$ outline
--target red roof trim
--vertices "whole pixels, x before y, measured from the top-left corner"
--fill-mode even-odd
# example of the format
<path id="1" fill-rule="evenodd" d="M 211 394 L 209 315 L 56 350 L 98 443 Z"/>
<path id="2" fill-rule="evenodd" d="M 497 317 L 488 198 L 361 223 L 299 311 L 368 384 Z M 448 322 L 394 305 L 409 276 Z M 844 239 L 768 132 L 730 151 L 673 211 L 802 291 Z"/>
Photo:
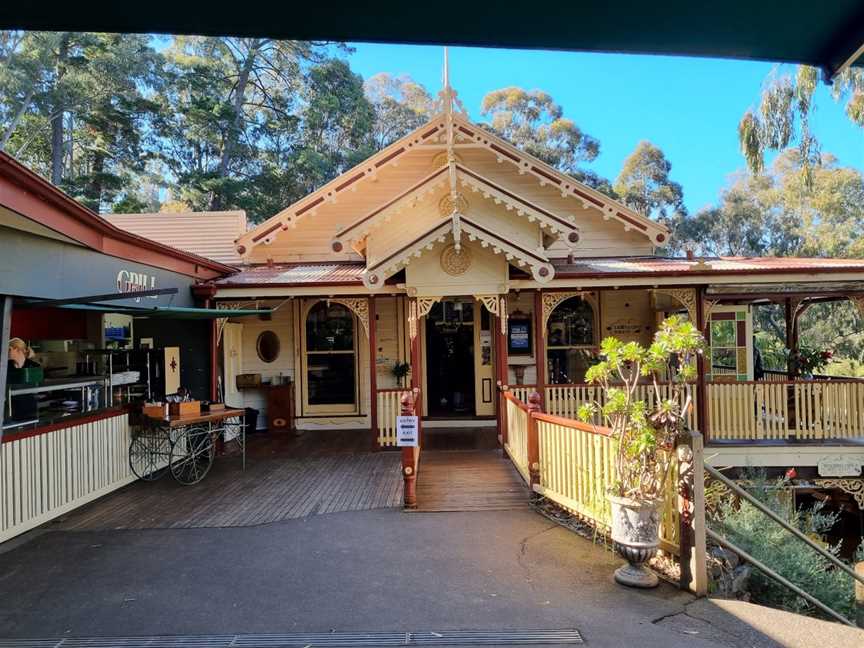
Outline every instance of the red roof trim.
<path id="1" fill-rule="evenodd" d="M 75 200 L 19 162 L 5 152 L 0 151 L 0 203 L 9 209 L 102 253 L 198 278 L 207 279 L 234 272 L 234 267 L 164 245 L 119 228 Z"/>

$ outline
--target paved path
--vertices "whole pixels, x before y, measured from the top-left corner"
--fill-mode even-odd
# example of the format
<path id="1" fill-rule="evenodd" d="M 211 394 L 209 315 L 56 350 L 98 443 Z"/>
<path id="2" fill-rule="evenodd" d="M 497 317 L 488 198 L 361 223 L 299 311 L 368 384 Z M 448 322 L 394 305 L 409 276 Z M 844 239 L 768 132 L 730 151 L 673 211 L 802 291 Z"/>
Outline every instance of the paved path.
<path id="1" fill-rule="evenodd" d="M 0 554 L 0 637 L 61 637 L 369 631 L 436 632 L 442 630 L 579 629 L 589 646 L 659 648 L 775 647 L 768 628 L 722 630 L 692 614 L 693 598 L 667 585 L 649 592 L 624 589 L 612 583 L 611 572 L 619 562 L 609 553 L 530 511 L 482 511 L 467 513 L 406 513 L 392 509 L 319 515 L 254 527 L 101 531 L 49 531 Z M 840 648 L 845 645 L 827 633 L 822 645 Z"/>

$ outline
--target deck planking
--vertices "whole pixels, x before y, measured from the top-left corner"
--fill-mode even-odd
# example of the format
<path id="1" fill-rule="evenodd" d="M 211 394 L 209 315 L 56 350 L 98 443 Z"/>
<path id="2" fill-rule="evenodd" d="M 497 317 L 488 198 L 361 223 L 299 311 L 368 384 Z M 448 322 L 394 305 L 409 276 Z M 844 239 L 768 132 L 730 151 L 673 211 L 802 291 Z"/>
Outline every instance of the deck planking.
<path id="1" fill-rule="evenodd" d="M 51 528 L 68 530 L 225 527 L 250 526 L 327 513 L 397 507 L 402 506 L 402 483 L 399 454 L 392 452 L 368 452 L 296 457 L 253 455 L 248 461 L 247 470 L 242 472 L 239 457 L 219 457 L 204 481 L 192 486 L 180 486 L 167 475 L 155 482 L 136 482 L 66 515 L 51 524 Z"/>
<path id="2" fill-rule="evenodd" d="M 481 450 L 477 451 L 422 451 L 417 481 L 417 492 L 418 510 L 429 512 L 498 510 L 520 510 L 528 508 L 529 492 L 511 462 L 497 450 Z"/>

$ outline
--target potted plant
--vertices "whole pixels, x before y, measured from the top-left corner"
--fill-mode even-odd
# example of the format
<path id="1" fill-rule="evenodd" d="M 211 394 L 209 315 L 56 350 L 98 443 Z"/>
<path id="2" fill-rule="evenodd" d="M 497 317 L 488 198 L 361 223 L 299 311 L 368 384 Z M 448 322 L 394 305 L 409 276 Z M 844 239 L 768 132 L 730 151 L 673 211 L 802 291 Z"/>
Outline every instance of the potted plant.
<path id="1" fill-rule="evenodd" d="M 584 404 L 579 411 L 579 419 L 589 422 L 599 415 L 609 428 L 616 445 L 612 480 L 608 494 L 612 515 L 611 534 L 615 549 L 629 563 L 615 571 L 615 580 L 621 584 L 639 587 L 655 587 L 658 581 L 656 575 L 643 566 L 656 552 L 659 542 L 660 507 L 666 494 L 672 470 L 676 439 L 685 431 L 686 415 L 692 404 L 691 383 L 696 376 L 696 356 L 704 351 L 704 339 L 694 325 L 680 316 L 673 316 L 662 322 L 648 349 L 636 342 L 624 342 L 613 337 L 606 338 L 601 344 L 600 361 L 586 372 L 586 381 L 602 387 L 603 401 Z M 647 384 L 653 392 L 652 407 L 639 395 L 639 387 Z"/>
<path id="2" fill-rule="evenodd" d="M 833 356 L 833 352 L 826 350 L 819 350 L 804 346 L 799 346 L 797 350 L 791 354 L 790 361 L 790 367 L 794 375 L 799 375 L 806 379 L 811 379 L 815 373 L 820 372 L 829 363 Z"/>
<path id="3" fill-rule="evenodd" d="M 392 369 L 392 374 L 396 377 L 398 386 L 400 387 L 404 387 L 403 381 L 410 371 L 410 364 L 407 362 L 401 362 L 397 361 L 394 365 Z"/>

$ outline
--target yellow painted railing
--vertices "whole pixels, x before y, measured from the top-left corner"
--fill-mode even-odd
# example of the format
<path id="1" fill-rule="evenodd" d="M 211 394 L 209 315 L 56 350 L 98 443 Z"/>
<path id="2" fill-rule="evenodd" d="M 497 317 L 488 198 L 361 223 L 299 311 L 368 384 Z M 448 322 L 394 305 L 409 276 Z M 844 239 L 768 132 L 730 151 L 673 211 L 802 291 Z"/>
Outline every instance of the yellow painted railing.
<path id="1" fill-rule="evenodd" d="M 601 387 L 585 384 L 574 384 L 570 385 L 547 385 L 545 389 L 546 393 L 546 410 L 549 414 L 577 420 L 579 407 L 585 403 L 598 402 L 601 406 L 605 404 L 604 392 Z M 635 397 L 638 400 L 645 400 L 650 408 L 656 404 L 657 394 L 652 384 L 637 385 Z M 696 401 L 696 388 L 691 389 L 692 405 L 687 414 L 687 427 L 692 430 L 697 429 Z M 661 385 L 659 391 L 661 399 L 667 398 L 670 390 L 666 385 Z M 598 414 L 593 423 L 599 426 L 602 422 Z"/>
<path id="2" fill-rule="evenodd" d="M 527 407 L 514 396 L 510 394 L 505 394 L 503 402 L 506 403 L 507 413 L 507 438 L 504 444 L 505 450 L 512 460 L 514 465 L 526 483 L 530 483 L 528 448 L 528 430 L 530 415 Z"/>
<path id="3" fill-rule="evenodd" d="M 864 382 L 823 381 L 773 382 L 710 383 L 706 385 L 708 405 L 708 435 L 710 440 L 784 440 L 791 436 L 802 439 L 839 439 L 864 437 Z"/>
<path id="4" fill-rule="evenodd" d="M 378 442 L 380 446 L 395 446 L 397 434 L 396 429 L 396 417 L 400 414 L 401 406 L 401 399 L 403 395 L 411 391 L 407 389 L 383 389 L 377 391 Z"/>
<path id="5" fill-rule="evenodd" d="M 535 492 L 551 500 L 585 520 L 603 534 L 608 533 L 611 523 L 611 513 L 607 495 L 614 482 L 614 462 L 616 443 L 608 428 L 587 424 L 565 417 L 528 411 L 527 407 L 508 392 L 504 397 L 507 404 L 507 442 L 505 446 L 518 471 Z M 680 520 L 677 489 L 678 475 L 677 457 L 667 484 L 662 512 L 661 533 L 661 548 L 673 554 L 679 554 Z M 536 482 L 532 483 L 529 467 L 535 460 L 537 464 Z M 536 444 L 532 445 L 531 434 L 536 434 Z M 532 447 L 536 447 L 536 457 L 532 457 Z"/>
<path id="6" fill-rule="evenodd" d="M 536 390 L 536 385 L 512 385 L 514 386 L 509 386 L 508 391 L 515 397 L 524 404 L 528 404 L 530 394 Z"/>

